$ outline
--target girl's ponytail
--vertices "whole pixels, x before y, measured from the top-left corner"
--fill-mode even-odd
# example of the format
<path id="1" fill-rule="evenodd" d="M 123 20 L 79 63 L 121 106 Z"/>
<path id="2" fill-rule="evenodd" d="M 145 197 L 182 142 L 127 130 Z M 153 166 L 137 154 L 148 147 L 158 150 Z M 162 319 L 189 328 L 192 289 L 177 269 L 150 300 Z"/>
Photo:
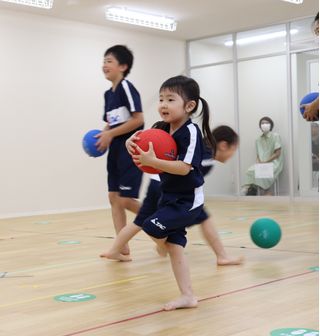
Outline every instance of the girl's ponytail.
<path id="1" fill-rule="evenodd" d="M 201 100 L 202 105 L 202 109 L 200 113 L 202 117 L 202 130 L 205 141 L 207 146 L 212 148 L 214 154 L 216 151 L 216 141 L 211 132 L 210 128 L 209 119 L 210 113 L 209 106 L 207 102 L 204 98 L 200 97 L 199 98 L 200 102 Z"/>

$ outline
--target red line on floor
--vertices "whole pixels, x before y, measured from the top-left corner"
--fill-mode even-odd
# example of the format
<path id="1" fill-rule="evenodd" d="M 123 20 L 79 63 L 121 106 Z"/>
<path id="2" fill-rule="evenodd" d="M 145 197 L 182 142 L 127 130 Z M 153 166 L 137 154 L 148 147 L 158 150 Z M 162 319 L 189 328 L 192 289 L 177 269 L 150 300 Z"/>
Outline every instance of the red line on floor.
<path id="1" fill-rule="evenodd" d="M 110 326 L 130 321 L 150 316 L 163 312 L 166 312 L 162 309 L 151 312 L 134 316 L 124 319 L 108 323 L 95 326 L 90 328 L 77 331 L 69 333 L 70 334 L 65 334 L 62 336 L 73 336 L 83 334 L 92 331 L 104 328 Z M 199 300 L 199 303 L 200 302 L 217 298 L 248 290 L 270 284 L 278 282 L 285 280 L 294 278 L 298 277 L 312 273 L 315 273 L 315 271 L 308 271 L 306 272 L 305 272 L 289 276 L 272 280 L 258 284 L 253 285 L 248 287 L 242 288 L 224 293 L 208 297 Z"/>
<path id="2" fill-rule="evenodd" d="M 236 290 L 231 291 L 221 294 L 220 294 L 205 298 L 199 300 L 199 302 L 208 300 L 232 294 L 251 289 L 274 283 L 289 279 L 294 278 L 316 272 L 311 270 L 306 272 L 305 272 L 289 276 L 282 278 L 277 279 L 268 281 L 263 283 L 254 285 Z"/>
<path id="3" fill-rule="evenodd" d="M 155 311 L 144 314 L 139 315 L 124 319 L 113 322 L 108 323 L 85 329 L 67 334 L 63 335 L 64 336 L 72 336 L 82 334 L 91 331 L 103 328 L 114 325 L 137 319 L 157 314 L 164 311 L 165 310 L 159 310 Z"/>

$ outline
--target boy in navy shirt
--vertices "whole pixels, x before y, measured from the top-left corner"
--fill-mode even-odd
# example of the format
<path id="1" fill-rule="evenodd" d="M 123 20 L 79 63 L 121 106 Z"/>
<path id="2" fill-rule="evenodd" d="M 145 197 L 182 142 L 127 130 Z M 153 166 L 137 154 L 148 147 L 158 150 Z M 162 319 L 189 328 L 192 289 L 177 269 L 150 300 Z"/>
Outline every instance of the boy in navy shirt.
<path id="1" fill-rule="evenodd" d="M 139 191 L 142 178 L 142 173 L 133 162 L 131 157 L 127 151 L 125 145 L 126 140 L 137 131 L 143 129 L 144 122 L 141 101 L 139 93 L 133 85 L 125 78 L 130 72 L 133 62 L 133 54 L 126 46 L 120 45 L 115 45 L 107 50 L 104 55 L 103 71 L 106 79 L 112 83 L 112 87 L 104 93 L 105 105 L 103 119 L 107 124 L 104 130 L 98 135 L 97 148 L 101 151 L 109 148 L 107 162 L 109 201 L 110 201 L 114 226 L 117 234 L 126 224 L 126 209 L 135 213 L 139 212 L 140 204 L 136 199 L 139 197 Z M 125 254 L 129 254 L 129 249 L 127 244 L 122 251 Z"/>

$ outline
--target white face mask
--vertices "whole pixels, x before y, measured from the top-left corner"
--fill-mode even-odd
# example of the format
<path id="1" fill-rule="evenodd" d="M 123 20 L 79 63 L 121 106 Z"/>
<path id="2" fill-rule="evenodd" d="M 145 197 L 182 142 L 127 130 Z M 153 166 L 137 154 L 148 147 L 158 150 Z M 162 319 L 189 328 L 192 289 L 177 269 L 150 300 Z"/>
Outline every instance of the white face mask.
<path id="1" fill-rule="evenodd" d="M 271 124 L 269 123 L 264 123 L 262 124 L 261 125 L 261 129 L 263 133 L 267 133 L 269 132 L 271 128 Z"/>

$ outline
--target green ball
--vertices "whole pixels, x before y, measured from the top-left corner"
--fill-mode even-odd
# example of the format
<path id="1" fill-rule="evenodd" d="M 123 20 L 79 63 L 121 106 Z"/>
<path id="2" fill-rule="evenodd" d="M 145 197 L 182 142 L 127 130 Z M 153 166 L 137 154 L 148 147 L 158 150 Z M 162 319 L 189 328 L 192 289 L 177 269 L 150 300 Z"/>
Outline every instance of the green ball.
<path id="1" fill-rule="evenodd" d="M 262 248 L 271 248 L 278 244 L 281 238 L 281 229 L 278 223 L 272 219 L 268 218 L 260 218 L 253 223 L 250 229 L 250 235 L 253 242 L 258 246 Z"/>

